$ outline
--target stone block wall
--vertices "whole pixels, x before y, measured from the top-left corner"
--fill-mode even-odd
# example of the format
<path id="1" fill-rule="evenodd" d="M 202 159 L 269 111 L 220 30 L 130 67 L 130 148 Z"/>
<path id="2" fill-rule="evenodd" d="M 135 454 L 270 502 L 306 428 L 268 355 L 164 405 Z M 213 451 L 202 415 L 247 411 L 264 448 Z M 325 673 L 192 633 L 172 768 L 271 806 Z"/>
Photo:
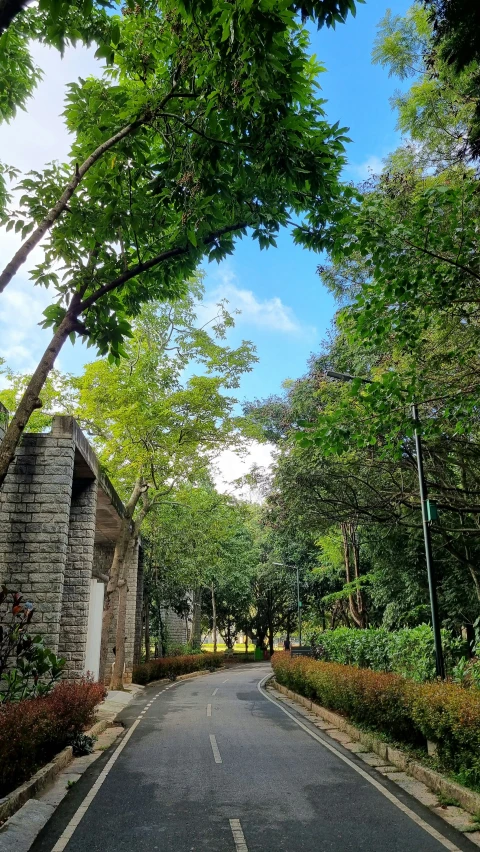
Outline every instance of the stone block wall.
<path id="1" fill-rule="evenodd" d="M 168 641 L 170 643 L 183 645 L 187 643 L 187 627 L 185 618 L 181 618 L 177 613 L 170 609 L 166 609 L 162 611 L 162 616 L 166 629 Z"/>
<path id="2" fill-rule="evenodd" d="M 97 486 L 96 480 L 76 480 L 73 484 L 69 523 L 69 531 L 63 591 L 63 599 L 60 626 L 59 655 L 67 659 L 67 667 L 70 677 L 80 677 L 84 674 L 87 637 L 90 591 L 90 582 L 92 577 L 96 520 Z"/>
<path id="3" fill-rule="evenodd" d="M 12 590 L 21 592 L 25 600 L 32 602 L 35 610 L 32 625 L 35 632 L 43 636 L 48 647 L 55 653 L 66 658 L 65 677 L 74 678 L 84 674 L 87 644 L 92 578 L 105 583 L 112 561 L 115 537 L 120 529 L 124 508 L 111 483 L 102 475 L 92 449 L 71 417 L 56 417 L 51 434 L 25 434 L 0 491 L 0 583 L 6 583 Z M 143 575 L 138 570 L 138 545 L 132 555 L 128 569 L 126 668 L 130 678 L 133 665 L 140 652 Z M 112 628 L 108 644 L 107 677 L 111 671 L 115 641 L 117 602 L 114 598 Z M 0 416 L 0 430 L 5 418 Z M 0 405 L 0 415 L 6 412 Z"/>
<path id="4" fill-rule="evenodd" d="M 127 572 L 127 587 L 126 620 L 126 626 L 125 633 L 126 637 L 125 648 L 125 669 L 126 673 L 125 682 L 131 682 L 132 671 L 134 663 L 136 634 L 137 626 L 137 601 L 138 583 L 139 543 L 138 540 L 132 551 Z"/>
<path id="5" fill-rule="evenodd" d="M 61 613 L 69 528 L 72 483 L 75 449 L 73 440 L 66 438 L 53 438 L 48 435 L 26 434 L 23 439 L 0 492 L 0 581 L 21 592 L 27 600 L 31 600 L 35 608 L 33 623 L 36 632 L 43 635 L 48 646 L 57 654 L 59 646 Z"/>
<path id="6" fill-rule="evenodd" d="M 143 558 L 144 552 L 140 542 L 138 551 L 137 574 L 136 593 L 135 630 L 133 654 L 133 665 L 139 664 L 141 660 L 142 650 L 143 620 L 143 604 L 144 582 L 144 562 Z"/>

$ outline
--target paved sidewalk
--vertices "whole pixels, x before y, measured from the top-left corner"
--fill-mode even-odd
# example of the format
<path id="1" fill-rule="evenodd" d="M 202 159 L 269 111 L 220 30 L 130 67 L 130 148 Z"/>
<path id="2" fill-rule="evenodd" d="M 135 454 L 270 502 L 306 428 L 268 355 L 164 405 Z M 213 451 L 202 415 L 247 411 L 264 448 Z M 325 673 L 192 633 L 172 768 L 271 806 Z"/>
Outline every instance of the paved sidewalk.
<path id="1" fill-rule="evenodd" d="M 11 817 L 0 828 L 0 852 L 27 852 L 41 830 L 48 821 L 73 784 L 77 782 L 86 770 L 124 731 L 123 726 L 112 725 L 115 719 L 136 696 L 145 688 L 131 683 L 124 691 L 109 691 L 106 700 L 97 708 L 95 728 L 98 722 L 102 723 L 99 727 L 105 726 L 104 730 L 97 734 L 94 751 L 91 755 L 75 758 L 59 773 L 53 783 L 29 800 Z"/>

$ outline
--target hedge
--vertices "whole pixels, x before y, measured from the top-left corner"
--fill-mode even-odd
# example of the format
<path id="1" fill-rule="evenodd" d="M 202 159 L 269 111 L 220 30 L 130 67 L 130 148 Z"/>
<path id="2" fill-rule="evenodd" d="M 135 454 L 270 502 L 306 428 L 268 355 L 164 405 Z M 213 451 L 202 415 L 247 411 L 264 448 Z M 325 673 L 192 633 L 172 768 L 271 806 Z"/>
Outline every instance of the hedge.
<path id="1" fill-rule="evenodd" d="M 405 628 L 395 631 L 389 631 L 383 628 L 370 628 L 363 630 L 345 627 L 323 632 L 317 636 L 317 644 L 323 660 L 388 672 L 393 672 L 420 682 L 434 680 L 436 676 L 434 642 L 433 632 L 430 625 L 423 624 L 413 628 Z M 446 630 L 442 630 L 442 643 L 447 672 L 452 673 L 456 664 L 466 651 L 465 644 Z"/>
<path id="2" fill-rule="evenodd" d="M 105 698 L 105 687 L 101 684 L 86 680 L 71 682 L 62 682 L 47 696 L 0 704 L 0 797 L 4 796 L 27 779 L 43 765 L 48 762 L 76 736 L 81 733 L 93 722 L 95 706 Z"/>
<path id="3" fill-rule="evenodd" d="M 427 738 L 438 743 L 438 759 L 440 768 L 455 774 L 459 781 L 474 789 L 480 789 L 480 693 L 452 683 L 417 683 L 392 673 L 385 673 L 329 662 L 317 662 L 305 657 L 295 658 L 281 653 L 274 656 L 272 663 L 277 681 L 288 688 L 373 730 L 383 733 L 396 740 L 415 746 L 424 746 Z"/>
<path id="4" fill-rule="evenodd" d="M 172 679 L 180 675 L 211 668 L 218 668 L 224 663 L 224 654 L 217 654 L 209 653 L 207 654 L 184 655 L 168 657 L 157 658 L 143 664 L 136 666 L 133 671 L 133 682 L 139 684 L 144 685 L 152 681 L 167 678 Z"/>

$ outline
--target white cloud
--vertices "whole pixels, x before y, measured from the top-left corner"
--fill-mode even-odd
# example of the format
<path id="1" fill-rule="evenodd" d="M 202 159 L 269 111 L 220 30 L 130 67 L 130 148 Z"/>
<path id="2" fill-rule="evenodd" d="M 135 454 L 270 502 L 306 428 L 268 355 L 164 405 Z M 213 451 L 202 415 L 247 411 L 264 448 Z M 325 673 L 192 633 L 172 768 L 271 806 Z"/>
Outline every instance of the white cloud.
<path id="1" fill-rule="evenodd" d="M 259 490 L 245 484 L 238 484 L 237 480 L 241 479 L 250 473 L 253 468 L 262 468 L 268 470 L 272 468 L 274 447 L 270 444 L 262 444 L 253 440 L 245 441 L 244 449 L 241 455 L 231 450 L 224 450 L 216 460 L 213 477 L 217 490 L 221 493 L 231 494 L 239 498 L 255 502 L 262 502 L 262 496 Z"/>
<path id="2" fill-rule="evenodd" d="M 366 160 L 359 164 L 349 163 L 347 167 L 348 172 L 352 173 L 353 177 L 360 180 L 366 180 L 373 175 L 378 175 L 383 171 L 384 165 L 384 160 L 376 155 L 371 155 Z"/>
<path id="3" fill-rule="evenodd" d="M 237 286 L 235 273 L 227 269 L 220 272 L 221 284 L 208 293 L 204 308 L 205 313 L 211 312 L 213 304 L 223 299 L 228 300 L 230 311 L 239 310 L 240 314 L 236 320 L 236 324 L 248 324 L 260 328 L 292 335 L 316 336 L 316 329 L 312 326 L 306 326 L 297 318 L 292 308 L 284 304 L 279 297 L 259 300 L 251 290 Z"/>

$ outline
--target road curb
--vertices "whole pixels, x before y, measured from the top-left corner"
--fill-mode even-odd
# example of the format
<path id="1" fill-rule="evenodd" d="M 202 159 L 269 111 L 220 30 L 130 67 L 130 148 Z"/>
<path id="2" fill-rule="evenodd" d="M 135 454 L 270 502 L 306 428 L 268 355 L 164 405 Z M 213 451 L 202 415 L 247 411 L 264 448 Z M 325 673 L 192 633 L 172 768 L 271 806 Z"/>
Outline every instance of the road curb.
<path id="1" fill-rule="evenodd" d="M 455 800 L 467 811 L 474 815 L 480 815 L 480 795 L 446 778 L 439 773 L 417 762 L 403 751 L 384 742 L 373 734 L 362 731 L 350 723 L 343 717 L 288 689 L 274 680 L 270 679 L 269 683 L 278 691 L 300 704 L 336 728 L 345 732 L 354 740 L 359 742 L 380 757 L 424 784 L 433 791 Z"/>
<path id="2" fill-rule="evenodd" d="M 18 787 L 5 797 L 0 800 L 0 822 L 4 821 L 15 813 L 30 799 L 52 782 L 63 768 L 69 764 L 73 756 L 73 750 L 71 746 L 67 746 L 53 758 L 54 759 L 39 770 L 27 781 Z"/>

